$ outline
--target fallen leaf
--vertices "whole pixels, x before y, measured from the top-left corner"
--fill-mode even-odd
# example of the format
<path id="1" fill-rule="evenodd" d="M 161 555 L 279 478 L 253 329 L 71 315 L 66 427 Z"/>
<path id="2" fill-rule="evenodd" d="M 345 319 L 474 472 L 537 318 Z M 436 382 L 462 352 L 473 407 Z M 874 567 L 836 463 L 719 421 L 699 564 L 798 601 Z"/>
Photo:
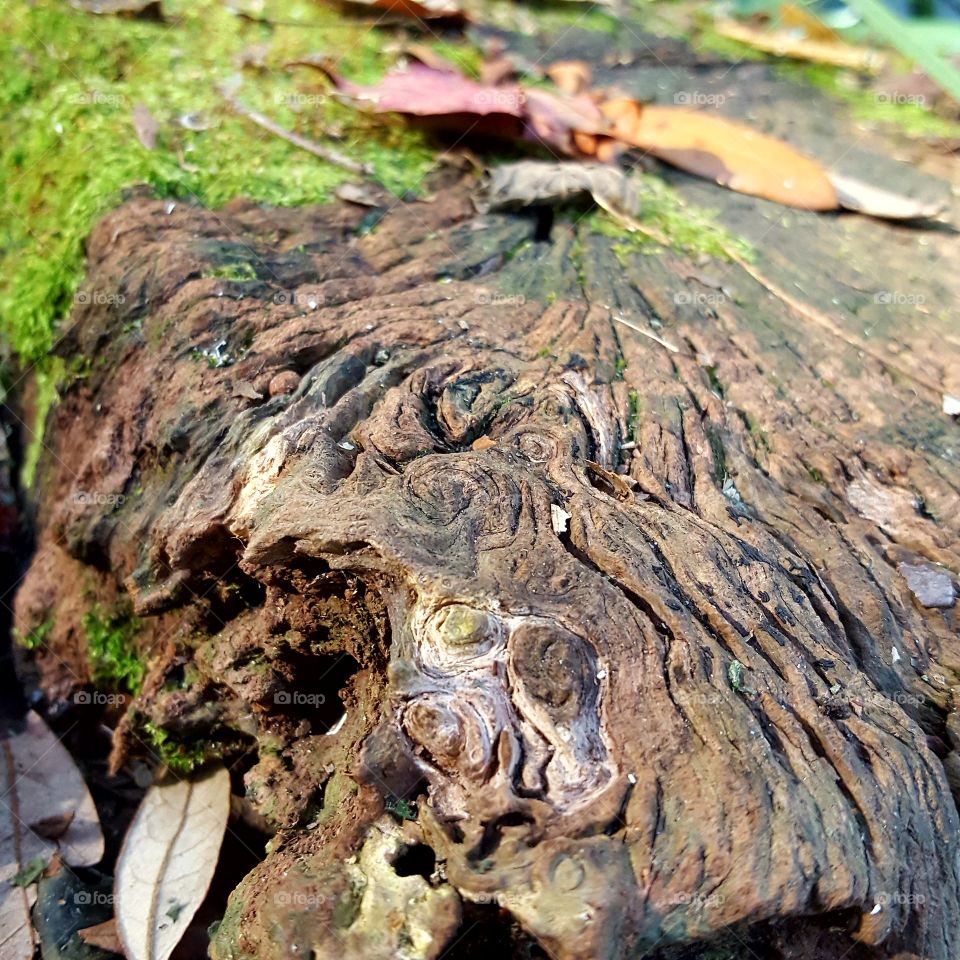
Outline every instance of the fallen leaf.
<path id="1" fill-rule="evenodd" d="M 632 498 L 633 492 L 632 484 L 636 484 L 635 480 L 613 473 L 594 461 L 587 459 L 586 464 L 587 471 L 593 474 L 595 478 L 607 484 L 613 494 L 622 500 L 628 500 Z"/>
<path id="2" fill-rule="evenodd" d="M 824 169 L 815 161 L 783 142 L 726 119 L 679 107 L 647 106 L 630 99 L 619 98 L 603 102 L 599 108 L 611 123 L 610 134 L 623 142 L 646 151 L 674 166 L 742 193 L 763 197 L 786 205 L 815 210 L 835 209 L 838 205 L 837 194 Z"/>
<path id="3" fill-rule="evenodd" d="M 73 861 L 87 865 L 97 862 L 103 854 L 103 841 L 93 804 L 80 775 L 66 750 L 36 713 L 30 710 L 23 719 L 6 727 L 0 740 L 0 910 L 0 940 L 4 960 L 30 960 L 34 955 L 35 937 L 29 913 L 36 897 L 35 881 L 56 855 L 57 845 L 28 828 L 27 820 L 40 821 L 61 816 L 72 810 L 74 818 L 60 839 L 65 843 L 72 832 L 75 845 Z"/>
<path id="4" fill-rule="evenodd" d="M 56 840 L 63 836 L 75 817 L 73 810 L 65 813 L 45 818 L 29 824 L 30 829 L 42 837 L 49 840 Z"/>
<path id="5" fill-rule="evenodd" d="M 476 439 L 471 445 L 471 449 L 475 451 L 482 451 L 488 449 L 497 445 L 496 441 L 492 439 L 489 436 L 485 435 Z"/>
<path id="6" fill-rule="evenodd" d="M 215 869 L 230 810 L 230 784 L 228 771 L 220 765 L 191 780 L 168 780 L 151 786 L 144 798 L 125 839 L 118 862 L 116 882 L 116 916 L 121 941 L 130 960 L 168 960 L 205 896 Z"/>
<path id="7" fill-rule="evenodd" d="M 78 936 L 87 944 L 113 953 L 123 955 L 123 945 L 119 937 L 116 918 L 110 919 L 94 926 L 83 928 L 77 931 Z"/>
<path id="8" fill-rule="evenodd" d="M 778 20 L 783 26 L 798 29 L 811 39 L 833 42 L 842 41 L 841 35 L 830 26 L 820 19 L 809 9 L 793 3 L 788 2 L 780 4 L 778 12 Z"/>
<path id="9" fill-rule="evenodd" d="M 7 773 L 13 772 L 13 782 L 5 784 L 5 803 L 13 802 L 23 829 L 27 830 L 27 822 L 40 825 L 66 821 L 65 827 L 57 838 L 57 846 L 64 861 L 71 866 L 93 866 L 103 857 L 104 840 L 95 806 L 83 778 L 67 750 L 38 714 L 28 710 L 23 728 L 8 735 L 2 744 L 7 760 Z"/>
<path id="10" fill-rule="evenodd" d="M 367 184 L 343 183 L 335 190 L 335 194 L 338 198 L 357 205 L 369 207 L 378 207 L 382 205 L 382 198 L 373 187 Z"/>
<path id="11" fill-rule="evenodd" d="M 145 104 L 138 103 L 133 106 L 132 112 L 134 128 L 138 139 L 145 149 L 152 150 L 156 147 L 160 125 Z"/>
<path id="12" fill-rule="evenodd" d="M 837 193 L 840 205 L 847 209 L 882 219 L 901 220 L 926 219 L 936 216 L 946 208 L 946 202 L 925 201 L 907 197 L 863 182 L 851 177 L 830 173 L 829 178 Z"/>
<path id="13" fill-rule="evenodd" d="M 579 60 L 553 62 L 547 69 L 546 73 L 559 89 L 570 94 L 578 94 L 584 92 L 590 85 L 592 81 L 592 69 L 586 62 Z"/>
<path id="14" fill-rule="evenodd" d="M 576 134 L 592 135 L 604 132 L 606 121 L 591 98 L 585 95 L 572 97 L 536 88 L 523 88 L 515 84 L 495 86 L 481 84 L 467 77 L 413 62 L 407 69 L 390 71 L 380 82 L 371 86 L 359 86 L 340 79 L 336 80 L 340 90 L 358 102 L 371 104 L 375 112 L 395 112 L 419 118 L 424 125 L 453 132 L 515 140 L 536 140 L 567 153 L 578 153 L 574 139 Z"/>
<path id="15" fill-rule="evenodd" d="M 370 102 L 378 112 L 395 112 L 419 116 L 502 116 L 519 120 L 524 116 L 523 104 L 526 97 L 520 87 L 514 85 L 498 87 L 485 86 L 460 74 L 451 77 L 450 72 L 418 63 L 412 63 L 407 68 L 388 72 L 379 83 L 371 86 L 360 86 L 340 80 L 341 89 L 356 100 Z"/>
<path id="16" fill-rule="evenodd" d="M 577 153 L 577 136 L 599 135 L 606 132 L 607 122 L 592 98 L 585 94 L 574 96 L 560 95 L 538 88 L 530 88 L 523 91 L 523 102 L 528 128 L 526 135 L 570 154 Z"/>
<path id="17" fill-rule="evenodd" d="M 537 161 L 530 160 L 504 164 L 491 170 L 489 183 L 479 204 L 484 209 L 499 209 L 539 203 L 561 202 L 586 195 L 593 197 L 603 208 L 612 207 L 635 216 L 639 210 L 639 199 L 634 185 L 624 173 L 615 167 L 589 163 Z"/>
<path id="18" fill-rule="evenodd" d="M 719 35 L 781 58 L 797 59 L 867 72 L 878 71 L 886 61 L 884 54 L 875 49 L 848 44 L 842 41 L 817 39 L 806 36 L 803 32 L 790 30 L 774 30 L 743 23 L 730 19 L 720 19 L 713 25 Z"/>

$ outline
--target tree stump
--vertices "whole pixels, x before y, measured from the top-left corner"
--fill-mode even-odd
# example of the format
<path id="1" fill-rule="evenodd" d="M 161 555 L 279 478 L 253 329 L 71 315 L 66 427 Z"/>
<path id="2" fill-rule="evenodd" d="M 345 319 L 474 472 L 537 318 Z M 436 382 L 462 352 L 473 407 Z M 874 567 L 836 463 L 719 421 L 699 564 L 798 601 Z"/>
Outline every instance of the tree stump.
<path id="1" fill-rule="evenodd" d="M 721 956 L 954 958 L 960 946 L 960 823 L 949 783 L 958 784 L 956 572 L 960 571 L 960 430 L 940 406 L 960 377 L 953 233 L 915 230 L 856 217 L 804 214 L 677 177 L 674 185 L 692 202 L 706 202 L 757 250 L 752 265 L 665 249 L 626 250 L 588 217 L 475 213 L 471 182 L 443 182 L 426 202 L 392 202 L 376 215 L 346 203 L 282 211 L 237 201 L 219 212 L 136 196 L 100 224 L 89 242 L 88 298 L 76 308 L 60 352 L 91 359 L 53 413 L 37 491 L 38 550 L 16 604 L 20 630 L 52 622 L 33 666 L 46 697 L 63 701 L 92 676 L 83 617 L 93 608 L 129 618 L 148 676 L 119 719 L 113 761 L 144 753 L 153 729 L 187 752 L 227 757 L 251 814 L 275 833 L 267 855 L 235 892 L 213 944 L 215 957 L 430 958 L 503 954 L 574 960 L 647 956 Z M 699 68 L 697 83 L 736 86 L 727 110 L 789 127 L 800 146 L 834 142 L 854 128 L 842 109 L 755 66 Z M 634 93 L 667 74 L 641 55 L 609 68 Z M 846 161 L 875 165 L 873 133 Z M 692 68 L 666 67 L 689 85 Z"/>

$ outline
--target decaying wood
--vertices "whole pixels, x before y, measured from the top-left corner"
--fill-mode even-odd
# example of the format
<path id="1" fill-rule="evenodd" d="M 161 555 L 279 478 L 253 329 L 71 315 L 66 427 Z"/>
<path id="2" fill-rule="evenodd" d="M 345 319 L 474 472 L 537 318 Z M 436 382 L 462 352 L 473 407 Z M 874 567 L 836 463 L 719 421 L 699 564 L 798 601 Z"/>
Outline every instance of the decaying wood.
<path id="1" fill-rule="evenodd" d="M 526 214 L 476 214 L 467 183 L 439 188 L 432 202 L 394 205 L 373 232 L 356 229 L 368 212 L 347 204 L 283 211 L 236 203 L 218 212 L 137 197 L 103 222 L 90 240 L 88 289 L 120 296 L 79 306 L 63 350 L 95 358 L 89 375 L 71 388 L 54 414 L 39 496 L 39 548 L 16 607 L 22 630 L 45 618 L 55 623 L 36 663 L 47 696 L 62 699 L 87 675 L 81 611 L 130 597 L 152 667 L 143 692 L 120 722 L 115 760 L 141 751 L 145 720 L 232 757 L 254 811 L 279 833 L 266 857 L 235 893 L 214 945 L 216 957 L 465 957 L 481 935 L 504 950 L 527 941 L 557 960 L 637 956 L 763 939 L 771 957 L 955 957 L 960 946 L 960 823 L 948 780 L 960 767 L 956 697 L 960 665 L 955 608 L 922 606 L 898 565 L 919 566 L 957 580 L 960 431 L 932 395 L 960 377 L 960 348 L 948 312 L 960 280 L 946 265 L 957 241 L 944 229 L 924 234 L 929 260 L 905 265 L 917 234 L 859 217 L 817 217 L 680 180 L 684 193 L 715 207 L 759 248 L 754 269 L 665 250 L 626 255 L 588 223 L 557 219 L 549 235 Z M 222 280 L 214 268 L 246 262 L 257 280 Z M 762 107 L 765 87 L 754 74 L 744 111 Z M 830 318 L 835 330 L 808 321 L 799 303 Z M 616 321 L 654 330 L 676 353 Z M 822 112 L 808 129 L 829 138 Z"/>

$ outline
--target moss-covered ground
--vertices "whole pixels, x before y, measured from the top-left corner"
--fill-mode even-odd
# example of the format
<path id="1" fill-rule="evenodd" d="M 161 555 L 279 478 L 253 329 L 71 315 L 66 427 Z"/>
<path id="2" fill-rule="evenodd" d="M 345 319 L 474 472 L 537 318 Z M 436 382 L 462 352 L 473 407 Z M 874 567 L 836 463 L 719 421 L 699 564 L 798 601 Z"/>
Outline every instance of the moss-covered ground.
<path id="1" fill-rule="evenodd" d="M 396 193 L 417 189 L 432 158 L 424 138 L 404 125 L 366 117 L 330 99 L 322 75 L 308 68 L 283 68 L 291 60 L 310 55 L 333 55 L 351 78 L 374 79 L 393 58 L 386 49 L 394 38 L 363 23 L 348 20 L 320 2 L 263 4 L 258 16 L 273 23 L 253 22 L 210 0 L 165 0 L 168 24 L 124 17 L 91 15 L 59 2 L 5 4 L 0 15 L 0 258 L 0 313 L 7 342 L 24 362 L 37 363 L 46 357 L 54 341 L 55 321 L 67 312 L 82 273 L 82 242 L 96 218 L 120 200 L 124 189 L 138 183 L 148 183 L 160 196 L 193 199 L 215 207 L 240 194 L 280 205 L 322 201 L 351 174 L 256 128 L 228 109 L 216 87 L 236 74 L 242 75 L 241 100 L 303 135 L 319 139 L 335 134 L 344 153 L 373 167 L 377 178 Z M 162 125 L 155 150 L 145 149 L 135 134 L 131 112 L 142 103 Z"/>

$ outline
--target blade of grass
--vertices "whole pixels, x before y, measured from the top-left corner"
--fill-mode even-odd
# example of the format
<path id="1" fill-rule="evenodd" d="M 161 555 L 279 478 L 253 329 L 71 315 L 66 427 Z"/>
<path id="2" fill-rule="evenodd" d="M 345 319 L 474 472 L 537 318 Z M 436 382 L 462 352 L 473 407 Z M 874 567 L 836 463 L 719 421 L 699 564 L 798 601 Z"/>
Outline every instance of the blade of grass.
<path id="1" fill-rule="evenodd" d="M 918 66 L 956 100 L 960 101 L 960 71 L 941 55 L 938 47 L 926 32 L 912 32 L 910 24 L 889 10 L 881 0 L 847 0 L 847 5 L 861 15 L 865 24 L 891 46 Z"/>

